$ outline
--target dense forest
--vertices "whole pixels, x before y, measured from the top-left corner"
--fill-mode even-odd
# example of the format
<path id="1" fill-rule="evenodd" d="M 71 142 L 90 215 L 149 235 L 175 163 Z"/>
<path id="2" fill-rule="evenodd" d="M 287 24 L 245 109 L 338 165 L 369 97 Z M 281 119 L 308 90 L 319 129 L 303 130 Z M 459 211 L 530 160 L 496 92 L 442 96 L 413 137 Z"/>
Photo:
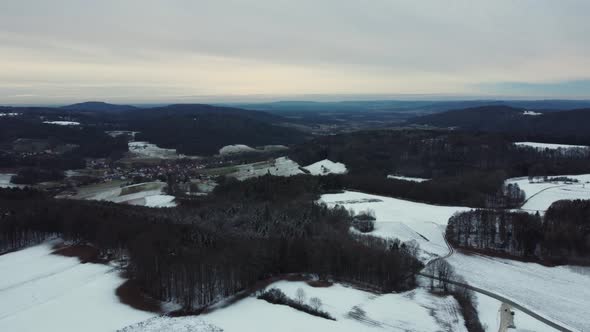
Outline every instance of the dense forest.
<path id="1" fill-rule="evenodd" d="M 514 146 L 509 138 L 504 135 L 442 130 L 374 130 L 322 137 L 307 142 L 293 148 L 289 156 L 301 164 L 309 164 L 318 160 L 328 159 L 346 164 L 349 173 L 331 180 L 338 187 L 438 204 L 496 208 L 508 208 L 518 206 L 524 197 L 516 188 L 509 188 L 504 185 L 504 180 L 510 177 L 585 173 L 590 167 L 590 152 L 586 150 L 541 150 Z M 432 179 L 419 183 L 386 178 L 390 173 Z"/>
<path id="2" fill-rule="evenodd" d="M 263 112 L 198 104 L 182 104 L 148 108 L 138 108 L 130 106 L 91 102 L 72 105 L 60 108 L 20 107 L 0 107 L 0 112 L 19 114 L 18 116 L 0 118 L 0 143 L 9 143 L 19 138 L 41 139 L 56 138 L 67 143 L 78 144 L 82 154 L 89 157 L 104 157 L 120 151 L 114 140 L 103 132 L 110 130 L 125 130 L 139 132 L 135 138 L 139 141 L 148 141 L 164 148 L 172 148 L 183 154 L 192 155 L 216 155 L 221 147 L 233 144 L 244 144 L 253 146 L 268 145 L 288 145 L 302 142 L 307 136 L 301 132 L 285 125 L 289 119 Z M 43 124 L 47 120 L 63 120 L 80 122 L 80 126 L 69 127 Z"/>
<path id="3" fill-rule="evenodd" d="M 574 200 L 572 201 L 558 201 L 551 205 L 544 216 L 522 212 L 513 212 L 501 210 L 485 210 L 481 209 L 460 213 L 450 218 L 446 233 L 447 238 L 453 245 L 458 247 L 482 250 L 487 252 L 558 263 L 568 263 L 590 264 L 590 200 Z"/>
<path id="4" fill-rule="evenodd" d="M 455 110 L 441 113 L 422 116 L 409 120 L 410 123 L 440 127 L 456 127 L 465 130 L 492 132 L 501 132 L 510 134 L 517 140 L 572 144 L 590 145 L 590 133 L 585 125 L 590 119 L 590 108 L 577 109 L 566 111 L 555 111 L 551 112 L 543 111 L 530 111 L 525 114 L 525 109 L 499 105 L 487 106 Z"/>
<path id="5" fill-rule="evenodd" d="M 0 250 L 5 251 L 36 243 L 52 236 L 59 236 L 74 243 L 91 244 L 98 247 L 104 257 L 115 258 L 128 257 L 129 261 L 125 268 L 128 277 L 137 282 L 146 293 L 157 299 L 178 301 L 187 310 L 201 308 L 222 297 L 234 294 L 261 279 L 291 273 L 312 273 L 321 278 L 353 283 L 385 291 L 408 289 L 413 286 L 415 274 L 422 266 L 414 257 L 416 248 L 394 241 L 350 234 L 349 229 L 353 218 L 347 210 L 331 209 L 316 203 L 318 185 L 305 177 L 282 178 L 266 176 L 243 182 L 229 181 L 223 183 L 208 197 L 194 200 L 184 208 L 170 209 L 153 209 L 102 202 L 56 200 L 31 190 L 4 189 L 0 191 Z"/>
<path id="6" fill-rule="evenodd" d="M 21 117 L 6 117 L 0 118 L 0 168 L 25 167 L 41 167 L 51 171 L 81 168 L 85 166 L 84 158 L 109 158 L 116 159 L 121 157 L 128 149 L 126 140 L 122 138 L 114 138 L 106 134 L 101 129 L 94 127 L 62 126 L 42 123 L 37 115 L 28 114 Z"/>

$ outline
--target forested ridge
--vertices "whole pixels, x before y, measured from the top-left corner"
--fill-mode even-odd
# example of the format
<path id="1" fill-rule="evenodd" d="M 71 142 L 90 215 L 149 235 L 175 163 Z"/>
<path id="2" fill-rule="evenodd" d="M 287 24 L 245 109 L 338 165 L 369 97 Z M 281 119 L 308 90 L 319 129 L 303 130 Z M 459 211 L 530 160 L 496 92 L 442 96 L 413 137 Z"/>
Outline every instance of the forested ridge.
<path id="1" fill-rule="evenodd" d="M 515 146 L 507 135 L 441 130 L 373 130 L 321 137 L 296 146 L 290 153 L 291 158 L 304 165 L 323 159 L 344 163 L 349 170 L 348 174 L 332 178 L 337 187 L 352 189 L 383 195 L 436 204 L 494 208 L 510 208 L 519 206 L 524 197 L 521 193 L 505 186 L 504 181 L 511 177 L 586 173 L 590 166 L 590 151 L 581 149 L 565 150 L 542 150 Z M 386 178 L 391 174 L 425 178 L 432 180 L 419 183 Z"/>
<path id="2" fill-rule="evenodd" d="M 517 108 L 501 105 L 488 105 L 479 107 L 453 110 L 436 114 L 426 115 L 409 120 L 410 123 L 440 127 L 456 127 L 465 130 L 489 132 L 500 132 L 510 134 L 517 140 L 533 141 L 555 143 L 590 145 L 590 134 L 586 125 L 590 119 L 590 108 L 555 111 L 528 111 L 523 108 Z"/>

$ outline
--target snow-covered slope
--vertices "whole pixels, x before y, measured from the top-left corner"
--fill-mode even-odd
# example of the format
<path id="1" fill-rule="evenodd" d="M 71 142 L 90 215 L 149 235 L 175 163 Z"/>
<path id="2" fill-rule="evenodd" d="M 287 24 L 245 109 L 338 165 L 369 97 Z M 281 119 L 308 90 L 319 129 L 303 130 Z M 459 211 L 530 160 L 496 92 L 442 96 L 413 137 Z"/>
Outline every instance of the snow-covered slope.
<path id="1" fill-rule="evenodd" d="M 178 154 L 175 149 L 169 149 L 161 148 L 156 145 L 151 143 L 138 141 L 139 142 L 129 142 L 128 147 L 133 156 L 140 158 L 146 158 L 169 159 L 173 159 L 186 157 L 184 155 Z"/>
<path id="2" fill-rule="evenodd" d="M 0 173 L 0 188 L 10 188 L 17 187 L 17 185 L 11 183 L 11 181 L 13 174 L 2 173 L 1 175 Z"/>
<path id="3" fill-rule="evenodd" d="M 346 174 L 347 170 L 346 166 L 342 163 L 337 162 L 333 162 L 327 159 L 325 159 L 304 167 L 304 169 L 308 170 L 312 175 L 317 175 L 338 174 Z"/>
<path id="4" fill-rule="evenodd" d="M 453 298 L 432 295 L 423 289 L 417 289 L 406 293 L 378 295 L 337 284 L 326 288 L 314 288 L 303 282 L 293 282 L 281 281 L 268 286 L 281 289 L 287 296 L 294 298 L 298 289 L 302 289 L 306 295 L 306 302 L 312 297 L 318 297 L 323 303 L 322 310 L 326 311 L 337 320 L 333 321 L 310 315 L 283 305 L 274 305 L 254 297 L 249 297 L 229 306 L 198 317 L 182 317 L 171 320 L 167 318 L 154 318 L 149 325 L 158 326 L 158 329 L 127 329 L 123 332 L 156 331 L 210 331 L 204 328 L 210 324 L 227 332 L 286 332 L 313 331 L 332 332 L 383 331 L 416 331 L 420 332 L 451 331 L 466 332 L 463 319 L 458 309 L 458 305 Z M 349 314 L 356 308 L 360 308 L 366 312 L 365 316 L 355 318 Z M 172 326 L 193 326 L 198 326 L 194 330 L 173 329 Z"/>
<path id="5" fill-rule="evenodd" d="M 483 294 L 474 292 L 475 301 L 477 305 L 478 316 L 482 324 L 487 332 L 497 332 L 499 329 L 500 317 L 499 312 L 502 302 Z M 509 330 L 511 332 L 557 332 L 557 330 L 537 320 L 513 307 L 512 309 L 515 313 L 514 318 L 516 329 Z"/>
<path id="6" fill-rule="evenodd" d="M 422 259 L 427 261 L 434 256 L 445 256 L 449 250 L 443 237 L 443 233 L 449 218 L 456 212 L 470 210 L 470 208 L 464 207 L 438 206 L 387 197 L 347 191 L 343 193 L 322 195 L 321 200 L 331 206 L 340 205 L 357 213 L 362 211 L 373 210 L 376 218 L 375 229 L 370 235 L 386 238 L 397 238 L 403 241 L 417 241 L 424 253 Z"/>
<path id="7" fill-rule="evenodd" d="M 237 170 L 229 175 L 236 178 L 239 180 L 244 180 L 250 178 L 262 176 L 269 174 L 276 176 L 291 176 L 304 173 L 299 169 L 299 165 L 294 161 L 286 157 L 281 157 L 268 162 L 262 162 L 236 166 Z"/>
<path id="8" fill-rule="evenodd" d="M 549 149 L 587 149 L 588 147 L 589 146 L 577 145 L 555 144 L 548 143 L 528 142 L 516 142 L 513 144 L 517 146 L 521 146 L 532 147 L 540 150 Z"/>
<path id="9" fill-rule="evenodd" d="M 45 121 L 42 123 L 48 124 L 66 126 L 77 126 L 81 124 L 79 122 L 69 121 Z"/>
<path id="10" fill-rule="evenodd" d="M 222 147 L 219 151 L 220 156 L 221 155 L 225 155 L 241 153 L 248 152 L 258 152 L 260 151 L 246 145 L 238 144 L 235 145 L 230 145 Z"/>
<path id="11" fill-rule="evenodd" d="M 392 175 L 388 175 L 387 178 L 389 179 L 393 179 L 409 181 L 416 182 L 423 182 L 431 180 L 429 179 L 412 177 L 400 176 Z"/>
<path id="12" fill-rule="evenodd" d="M 525 263 L 507 259 L 494 258 L 480 255 L 466 255 L 455 253 L 447 259 L 460 275 L 464 277 L 471 285 L 494 292 L 525 306 L 539 314 L 550 318 L 554 321 L 561 322 L 575 330 L 586 331 L 590 330 L 590 320 L 587 319 L 590 306 L 590 269 L 585 271 L 575 270 L 569 266 L 548 267 L 533 263 Z"/>
<path id="13" fill-rule="evenodd" d="M 177 205 L 174 201 L 175 197 L 170 195 L 163 194 L 164 189 L 167 185 L 163 182 L 148 182 L 146 183 L 134 184 L 129 186 L 119 187 L 118 183 L 106 183 L 95 185 L 91 185 L 79 188 L 77 196 L 72 197 L 77 199 L 96 200 L 100 200 L 126 204 L 153 207 L 173 207 Z"/>
<path id="14" fill-rule="evenodd" d="M 538 211 L 542 213 L 549 208 L 552 203 L 559 200 L 590 199 L 590 174 L 583 175 L 562 175 L 565 177 L 578 180 L 580 182 L 566 182 L 562 181 L 548 182 L 530 182 L 528 178 L 515 178 L 507 180 L 506 183 L 513 183 L 518 184 L 521 189 L 526 193 L 526 202 L 521 208 L 528 212 L 534 213 Z"/>
<path id="15" fill-rule="evenodd" d="M 114 331 L 120 328 L 152 317 L 154 314 L 136 310 L 119 302 L 114 290 L 125 281 L 113 267 L 91 263 L 81 264 L 77 258 L 59 256 L 51 254 L 51 242 L 0 256 L 0 331 L 28 332 L 51 331 L 70 332 L 99 332 Z"/>

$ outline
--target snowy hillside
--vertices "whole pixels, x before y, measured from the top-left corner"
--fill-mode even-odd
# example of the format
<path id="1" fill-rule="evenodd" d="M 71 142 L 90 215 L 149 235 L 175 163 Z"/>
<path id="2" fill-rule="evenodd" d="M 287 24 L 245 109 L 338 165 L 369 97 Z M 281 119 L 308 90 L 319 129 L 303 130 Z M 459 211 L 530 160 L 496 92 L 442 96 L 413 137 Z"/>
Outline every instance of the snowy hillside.
<path id="1" fill-rule="evenodd" d="M 161 148 L 154 144 L 146 142 L 129 142 L 128 145 L 129 150 L 133 156 L 140 158 L 146 158 L 169 159 L 173 159 L 186 157 L 184 155 L 178 154 L 175 149 L 169 149 Z"/>
<path id="2" fill-rule="evenodd" d="M 515 142 L 514 145 L 519 146 L 532 147 L 540 150 L 549 149 L 587 149 L 588 147 L 589 146 L 577 145 L 555 144 L 548 143 L 528 142 Z"/>
<path id="3" fill-rule="evenodd" d="M 533 311 L 554 321 L 561 322 L 580 331 L 590 330 L 590 322 L 587 317 L 590 306 L 590 269 L 581 270 L 566 266 L 548 267 L 533 263 L 525 263 L 507 259 L 494 258 L 480 255 L 467 255 L 456 253 L 447 259 L 461 276 L 465 278 L 471 285 L 494 292 L 525 306 Z"/>
<path id="4" fill-rule="evenodd" d="M 463 207 L 437 206 L 382 196 L 373 195 L 357 192 L 343 192 L 345 193 L 323 195 L 320 200 L 331 206 L 339 205 L 353 210 L 357 213 L 362 211 L 373 210 L 376 218 L 375 229 L 370 235 L 386 238 L 397 238 L 403 241 L 416 241 L 424 253 L 421 259 L 426 261 L 436 256 L 444 256 L 450 251 L 443 237 L 444 230 L 449 218 L 458 211 L 467 211 L 471 208 Z"/>
<path id="5" fill-rule="evenodd" d="M 531 182 L 527 177 L 508 179 L 505 183 L 516 183 L 526 193 L 525 204 L 520 208 L 528 212 L 534 213 L 538 211 L 542 213 L 548 209 L 551 204 L 559 200 L 590 199 L 590 174 L 582 175 L 568 175 L 558 176 L 577 180 L 579 182 L 564 181 L 542 182 L 535 181 Z"/>
<path id="6" fill-rule="evenodd" d="M 423 182 L 431 180 L 429 179 L 412 177 L 400 176 L 392 175 L 388 175 L 387 178 L 390 179 L 394 179 L 407 181 L 418 182 Z"/>
<path id="7" fill-rule="evenodd" d="M 119 182 L 112 182 L 82 187 L 78 188 L 78 193 L 73 198 L 79 199 L 108 201 L 118 203 L 154 207 L 173 207 L 177 205 L 174 201 L 175 197 L 170 195 L 164 195 L 164 189 L 167 183 L 161 182 L 153 182 L 143 183 L 120 187 Z"/>
<path id="8" fill-rule="evenodd" d="M 276 176 L 291 176 L 304 173 L 299 169 L 299 165 L 294 161 L 286 157 L 281 157 L 270 161 L 236 166 L 236 170 L 229 175 L 236 178 L 239 180 L 244 180 L 250 178 L 262 176 L 269 174 Z"/>
<path id="9" fill-rule="evenodd" d="M 108 332 L 150 318 L 155 314 L 135 310 L 119 302 L 114 290 L 125 281 L 113 267 L 105 265 L 88 263 L 83 264 L 76 258 L 52 255 L 51 242 L 0 256 L 0 331 L 29 332 L 50 331 L 71 332 Z"/>
<path id="10" fill-rule="evenodd" d="M 333 162 L 327 159 L 325 159 L 304 167 L 303 168 L 309 171 L 313 175 L 341 174 L 347 173 L 347 167 L 342 163 L 337 162 Z"/>
<path id="11" fill-rule="evenodd" d="M 291 298 L 295 298 L 298 288 L 304 291 L 306 301 L 313 297 L 319 298 L 322 303 L 322 310 L 326 311 L 337 320 L 334 321 L 313 316 L 286 306 L 272 304 L 254 297 L 249 297 L 229 306 L 198 317 L 155 318 L 143 324 L 151 328 L 143 329 L 140 323 L 136 329 L 129 328 L 120 332 L 132 332 L 147 331 L 152 332 L 177 331 L 214 332 L 216 327 L 226 332 L 274 332 L 278 331 L 291 332 L 308 331 L 339 332 L 374 331 L 408 331 L 431 332 L 444 330 L 462 332 L 466 331 L 457 303 L 451 296 L 444 297 L 432 295 L 422 289 L 396 294 L 379 295 L 336 284 L 330 287 L 314 288 L 303 282 L 292 282 L 282 281 L 271 284 L 268 288 L 278 288 Z"/>

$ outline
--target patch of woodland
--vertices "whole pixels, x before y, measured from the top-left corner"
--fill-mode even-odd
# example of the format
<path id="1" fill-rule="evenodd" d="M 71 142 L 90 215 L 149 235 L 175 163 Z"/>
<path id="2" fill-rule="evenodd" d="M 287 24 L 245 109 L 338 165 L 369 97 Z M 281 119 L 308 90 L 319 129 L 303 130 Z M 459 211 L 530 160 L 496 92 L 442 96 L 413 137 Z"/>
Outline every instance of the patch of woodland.
<path id="1" fill-rule="evenodd" d="M 446 231 L 446 237 L 453 246 L 473 250 L 477 252 L 509 257 L 514 257 L 527 261 L 538 261 L 547 265 L 564 264 L 571 264 L 588 265 L 590 261 L 590 200 L 564 200 L 553 203 L 544 215 L 501 210 L 490 210 L 478 209 L 456 214 L 450 218 Z"/>

